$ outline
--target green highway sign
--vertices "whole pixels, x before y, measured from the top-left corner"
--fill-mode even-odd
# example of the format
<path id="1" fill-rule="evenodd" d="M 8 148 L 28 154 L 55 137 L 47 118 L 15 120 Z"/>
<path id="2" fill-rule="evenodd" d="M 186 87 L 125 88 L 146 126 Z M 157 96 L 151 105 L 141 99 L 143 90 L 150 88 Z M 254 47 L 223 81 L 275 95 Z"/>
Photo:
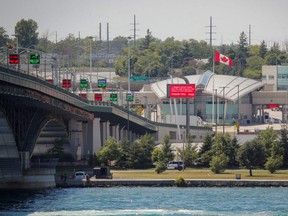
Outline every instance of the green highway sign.
<path id="1" fill-rule="evenodd" d="M 30 64 L 40 64 L 40 55 L 38 54 L 30 54 Z"/>
<path id="2" fill-rule="evenodd" d="M 130 81 L 139 82 L 143 82 L 148 80 L 148 77 L 146 76 L 131 76 L 130 79 Z"/>
<path id="3" fill-rule="evenodd" d="M 133 93 L 126 93 L 126 101 L 134 101 L 134 97 Z"/>
<path id="4" fill-rule="evenodd" d="M 111 93 L 110 96 L 110 101 L 118 101 L 118 97 L 117 93 Z"/>
<path id="5" fill-rule="evenodd" d="M 80 79 L 80 88 L 88 88 L 88 81 L 85 79 Z"/>
<path id="6" fill-rule="evenodd" d="M 106 79 L 98 79 L 98 87 L 101 88 L 106 88 Z"/>

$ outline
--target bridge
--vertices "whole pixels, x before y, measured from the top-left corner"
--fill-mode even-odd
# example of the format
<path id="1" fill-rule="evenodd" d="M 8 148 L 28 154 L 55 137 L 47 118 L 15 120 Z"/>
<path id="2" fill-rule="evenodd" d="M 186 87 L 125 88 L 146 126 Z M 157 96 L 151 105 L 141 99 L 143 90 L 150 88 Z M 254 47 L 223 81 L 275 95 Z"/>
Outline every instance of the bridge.
<path id="1" fill-rule="evenodd" d="M 29 187 L 35 187 L 31 176 L 44 179 L 46 178 L 46 182 L 39 184 L 39 187 L 46 187 L 53 186 L 53 170 L 40 170 L 31 169 L 35 164 L 32 159 L 37 159 L 37 156 L 47 153 L 47 150 L 53 147 L 56 141 L 60 139 L 64 142 L 64 151 L 70 153 L 77 160 L 79 160 L 93 154 L 103 146 L 106 140 L 113 136 L 119 141 L 128 137 L 130 141 L 133 141 L 146 133 L 152 134 L 157 144 L 166 134 L 172 135 L 172 142 L 176 141 L 176 133 L 177 129 L 176 125 L 170 124 L 166 124 L 152 121 L 113 103 L 109 102 L 100 102 L 90 101 L 55 85 L 46 82 L 43 78 L 33 76 L 23 71 L 10 69 L 5 66 L 0 66 L 0 129 L 1 133 L 0 142 L 0 187 Z M 203 127 L 190 126 L 190 130 L 204 137 L 209 133 L 213 133 L 211 128 Z"/>

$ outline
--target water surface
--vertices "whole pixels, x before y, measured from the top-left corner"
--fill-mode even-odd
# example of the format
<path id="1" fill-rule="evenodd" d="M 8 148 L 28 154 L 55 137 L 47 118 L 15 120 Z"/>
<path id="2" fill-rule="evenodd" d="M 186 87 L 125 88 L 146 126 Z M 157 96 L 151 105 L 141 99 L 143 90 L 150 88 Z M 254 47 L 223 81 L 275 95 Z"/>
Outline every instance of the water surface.
<path id="1" fill-rule="evenodd" d="M 1 192 L 0 197 L 0 215 L 15 216 L 21 216 L 25 215 L 34 216 L 71 216 L 118 215 L 122 216 L 127 215 L 149 215 L 153 216 L 164 215 L 249 215 L 265 216 L 268 215 L 288 216 L 288 188 L 179 188 L 169 187 L 165 188 L 151 187 L 116 187 L 112 188 L 74 188 L 27 192 L 23 191 L 5 192 Z"/>

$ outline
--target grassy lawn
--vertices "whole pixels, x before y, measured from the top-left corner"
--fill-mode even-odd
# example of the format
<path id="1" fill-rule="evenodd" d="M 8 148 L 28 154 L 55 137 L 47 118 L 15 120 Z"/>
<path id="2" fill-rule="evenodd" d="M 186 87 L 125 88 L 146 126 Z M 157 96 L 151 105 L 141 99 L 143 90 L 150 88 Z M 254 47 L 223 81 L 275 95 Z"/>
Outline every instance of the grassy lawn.
<path id="1" fill-rule="evenodd" d="M 249 176 L 249 169 L 243 169 L 227 170 L 223 173 L 219 174 L 214 174 L 211 170 L 207 169 L 196 169 L 188 168 L 183 171 L 173 170 L 167 170 L 163 173 L 157 174 L 154 169 L 137 170 L 133 169 L 123 170 L 115 170 L 111 169 L 114 179 L 176 179 L 179 177 L 186 179 L 235 179 L 235 174 L 241 174 L 241 179 L 256 180 L 288 180 L 288 170 L 280 170 L 273 174 L 270 173 L 266 170 L 257 169 L 252 171 L 253 176 Z M 57 175 L 65 174 L 69 175 L 73 175 L 75 171 L 82 171 L 91 172 L 94 167 L 80 166 L 65 166 L 63 167 L 57 167 Z"/>
<path id="2" fill-rule="evenodd" d="M 172 170 L 167 170 L 161 174 L 157 174 L 154 169 L 150 169 L 146 170 L 112 170 L 114 179 L 175 179 L 179 177 L 186 179 L 235 179 L 235 174 L 241 174 L 241 179 L 254 180 L 288 180 L 288 170 L 280 170 L 274 174 L 270 174 L 267 170 L 252 170 L 253 177 L 249 176 L 249 170 L 240 169 L 238 170 L 227 170 L 221 174 L 215 174 L 208 169 L 185 169 L 184 171 Z"/>

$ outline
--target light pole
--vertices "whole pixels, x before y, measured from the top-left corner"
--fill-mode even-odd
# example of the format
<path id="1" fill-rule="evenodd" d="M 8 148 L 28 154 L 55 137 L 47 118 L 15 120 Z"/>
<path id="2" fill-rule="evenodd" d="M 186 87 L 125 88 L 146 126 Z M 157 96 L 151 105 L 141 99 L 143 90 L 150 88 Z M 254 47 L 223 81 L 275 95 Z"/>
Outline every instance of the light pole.
<path id="1" fill-rule="evenodd" d="M 128 93 L 129 95 L 131 90 L 130 87 L 130 75 L 131 77 L 130 70 L 130 41 L 131 37 L 129 37 L 131 36 L 127 37 L 128 41 L 128 71 L 127 75 L 128 83 Z M 129 114 L 130 110 L 129 103 L 129 98 L 128 100 L 127 96 L 126 94 L 127 106 L 128 111 L 127 126 L 127 137 L 129 142 L 130 136 L 129 137 L 130 129 L 130 124 L 129 120 L 130 122 L 129 117 L 130 117 Z"/>
<path id="2" fill-rule="evenodd" d="M 217 107 L 218 103 L 216 103 L 215 119 L 215 132 L 217 135 L 217 127 L 218 121 L 218 117 L 217 113 L 218 111 Z M 218 101 L 217 93 L 217 89 L 215 89 L 215 93 L 217 101 Z"/>
<path id="3" fill-rule="evenodd" d="M 92 42 L 94 37 L 90 36 L 88 37 L 90 40 L 90 91 L 94 90 L 93 89 L 92 86 Z"/>
<path id="4" fill-rule="evenodd" d="M 237 134 L 239 134 L 239 131 L 240 127 L 239 129 L 240 125 L 240 103 L 239 99 L 240 101 L 239 92 L 239 85 L 237 85 L 238 89 L 238 95 L 237 93 L 238 102 L 237 106 L 238 105 L 237 107 L 238 113 L 237 119 L 238 117 L 236 128 L 237 126 Z"/>
<path id="5" fill-rule="evenodd" d="M 190 134 L 190 122 L 189 107 L 189 98 L 186 98 L 186 136 L 187 138 Z M 184 76 L 180 76 L 175 74 L 172 74 L 168 73 L 168 75 L 176 77 L 184 80 L 186 84 L 189 84 L 189 80 Z"/>
<path id="6" fill-rule="evenodd" d="M 127 77 L 128 75 L 127 79 L 128 77 L 128 91 L 130 94 L 130 78 L 131 74 L 130 69 L 130 42 L 131 36 L 129 36 L 128 38 L 127 36 L 128 42 L 128 72 Z"/>
<path id="7" fill-rule="evenodd" d="M 19 52 L 18 48 L 19 44 L 18 45 L 19 41 L 18 40 L 19 34 L 13 34 L 12 37 L 13 35 L 16 39 L 16 54 L 19 55 Z M 19 62 L 18 61 L 17 68 L 18 66 L 18 71 L 20 67 Z M 19 60 L 20 58 L 18 55 Z"/>
<path id="8" fill-rule="evenodd" d="M 182 154 L 182 160 L 183 162 L 182 171 L 184 171 L 185 163 L 185 148 L 184 148 L 186 140 L 185 137 L 185 132 L 183 129 L 183 139 Z"/>
<path id="9" fill-rule="evenodd" d="M 223 92 L 223 101 L 224 99 L 223 108 L 223 135 L 225 132 L 225 88 L 229 88 L 227 86 L 221 87 L 220 88 L 224 89 L 222 90 Z"/>

